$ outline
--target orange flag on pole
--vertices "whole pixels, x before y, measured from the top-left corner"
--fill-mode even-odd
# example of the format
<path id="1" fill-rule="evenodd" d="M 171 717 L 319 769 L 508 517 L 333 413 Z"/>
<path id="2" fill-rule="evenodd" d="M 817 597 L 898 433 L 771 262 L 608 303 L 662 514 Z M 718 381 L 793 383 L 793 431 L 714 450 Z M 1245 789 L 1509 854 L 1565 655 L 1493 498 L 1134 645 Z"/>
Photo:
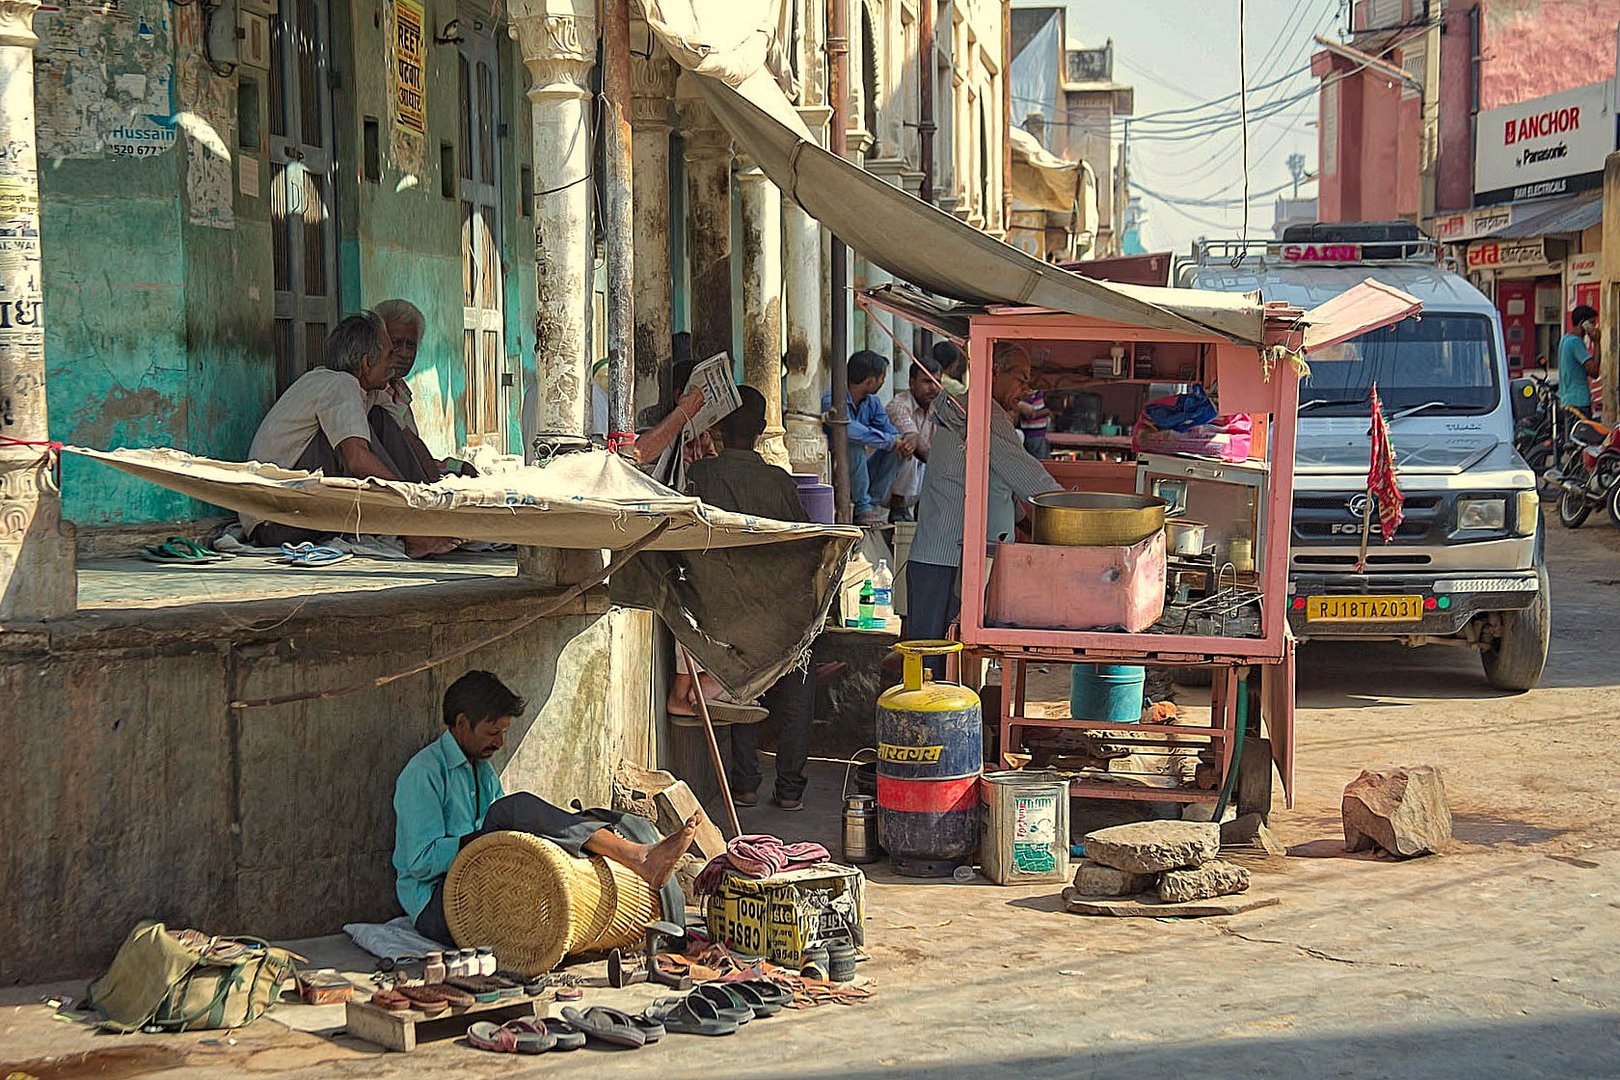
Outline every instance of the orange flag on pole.
<path id="1" fill-rule="evenodd" d="M 1364 569 L 1370 535 L 1372 507 L 1376 504 L 1381 534 L 1386 544 L 1392 541 L 1403 518 L 1404 496 L 1399 487 L 1395 453 L 1375 382 L 1370 391 L 1371 415 L 1371 449 L 1367 488 L 1368 502 L 1364 515 L 1360 555 L 1356 570 Z"/>

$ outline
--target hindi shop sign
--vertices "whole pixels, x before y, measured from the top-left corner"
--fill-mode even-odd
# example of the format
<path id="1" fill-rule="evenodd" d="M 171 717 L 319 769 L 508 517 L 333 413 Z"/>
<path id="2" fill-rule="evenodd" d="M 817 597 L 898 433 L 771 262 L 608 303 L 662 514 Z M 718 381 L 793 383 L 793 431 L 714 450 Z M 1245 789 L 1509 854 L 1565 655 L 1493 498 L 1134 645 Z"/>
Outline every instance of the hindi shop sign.
<path id="1" fill-rule="evenodd" d="M 1616 148 L 1616 121 L 1608 106 L 1610 83 L 1604 82 L 1479 113 L 1476 121 L 1474 202 L 1482 204 L 1507 202 L 1566 194 L 1601 187 L 1605 157 Z"/>
<path id="2" fill-rule="evenodd" d="M 1478 270 L 1542 265 L 1548 261 L 1544 238 L 1530 240 L 1510 241 L 1484 241 L 1472 244 L 1467 250 L 1467 266 L 1470 271 Z"/>
<path id="3" fill-rule="evenodd" d="M 1511 224 L 1513 217 L 1513 209 L 1511 204 L 1460 212 L 1433 219 L 1432 232 L 1436 239 L 1445 243 L 1459 242 L 1493 234 Z"/>
<path id="4" fill-rule="evenodd" d="M 417 0 L 395 0 L 395 33 L 393 45 L 393 56 L 395 76 L 395 119 L 397 127 L 404 131 L 420 136 L 426 135 L 425 92 L 425 60 L 424 9 Z"/>

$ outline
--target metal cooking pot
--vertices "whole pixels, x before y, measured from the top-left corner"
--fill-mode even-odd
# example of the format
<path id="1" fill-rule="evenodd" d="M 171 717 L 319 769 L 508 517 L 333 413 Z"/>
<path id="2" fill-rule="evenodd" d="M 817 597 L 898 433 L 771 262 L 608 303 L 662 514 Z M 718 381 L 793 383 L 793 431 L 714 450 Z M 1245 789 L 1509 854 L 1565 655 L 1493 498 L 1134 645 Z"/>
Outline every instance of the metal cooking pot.
<path id="1" fill-rule="evenodd" d="M 1166 523 L 1167 541 L 1171 554 L 1197 556 L 1203 554 L 1207 526 L 1203 523 L 1197 522 L 1182 518 L 1170 518 Z"/>
<path id="2" fill-rule="evenodd" d="M 1082 492 L 1052 492 L 1033 498 L 1032 530 L 1035 543 L 1068 546 L 1131 546 L 1164 529 L 1168 502 L 1151 496 Z"/>

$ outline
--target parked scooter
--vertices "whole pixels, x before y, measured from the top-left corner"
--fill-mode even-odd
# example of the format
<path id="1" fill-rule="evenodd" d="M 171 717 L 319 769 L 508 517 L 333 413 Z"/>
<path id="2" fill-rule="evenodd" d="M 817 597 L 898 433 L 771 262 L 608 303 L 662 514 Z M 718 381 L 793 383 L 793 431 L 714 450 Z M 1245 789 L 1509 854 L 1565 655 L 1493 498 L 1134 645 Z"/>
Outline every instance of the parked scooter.
<path id="1" fill-rule="evenodd" d="M 1548 473 L 1546 478 L 1559 487 L 1558 514 L 1561 525 L 1572 529 L 1580 527 L 1595 508 L 1607 507 L 1612 522 L 1620 527 L 1620 431 L 1606 428 L 1572 410 L 1561 410 L 1566 420 L 1572 421 L 1559 468 Z"/>

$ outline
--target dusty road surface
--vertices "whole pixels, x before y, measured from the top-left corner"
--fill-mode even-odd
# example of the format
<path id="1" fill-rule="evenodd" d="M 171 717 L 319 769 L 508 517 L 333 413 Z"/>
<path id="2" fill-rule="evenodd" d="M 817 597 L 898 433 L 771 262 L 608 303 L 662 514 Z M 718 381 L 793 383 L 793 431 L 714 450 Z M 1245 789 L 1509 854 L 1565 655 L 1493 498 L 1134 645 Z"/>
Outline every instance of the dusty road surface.
<path id="1" fill-rule="evenodd" d="M 1541 689 L 1514 697 L 1489 692 L 1470 653 L 1377 646 L 1307 647 L 1302 656 L 1297 805 L 1273 817 L 1291 857 L 1252 861 L 1256 891 L 1280 896 L 1280 905 L 1229 918 L 1185 922 L 1087 919 L 1060 912 L 1055 889 L 901 882 L 877 867 L 869 891 L 869 960 L 861 970 L 878 985 L 874 1002 L 758 1020 L 730 1039 L 673 1036 L 643 1051 L 508 1058 L 441 1041 L 409 1055 L 387 1055 L 344 1037 L 288 1028 L 333 1029 L 342 1015 L 287 1008 L 233 1036 L 99 1037 L 50 1017 L 34 989 L 9 989 L 0 1000 L 0 1078 L 16 1070 L 46 1080 L 160 1075 L 184 1067 L 192 1075 L 399 1077 L 430 1076 L 868 1077 L 914 1075 L 970 1080 L 986 1077 L 1620 1077 L 1620 774 L 1613 747 L 1620 735 L 1615 608 L 1620 605 L 1620 535 L 1600 521 L 1579 532 L 1550 535 L 1555 617 L 1553 656 Z M 1397 863 L 1343 855 L 1338 817 L 1340 791 L 1363 767 L 1391 762 L 1441 767 L 1456 820 L 1456 844 L 1442 856 Z M 791 816 L 764 807 L 747 813 L 745 828 L 833 840 L 835 774 L 829 767 L 815 778 L 811 811 Z M 586 1001 L 639 1000 L 651 995 L 591 990 Z"/>

